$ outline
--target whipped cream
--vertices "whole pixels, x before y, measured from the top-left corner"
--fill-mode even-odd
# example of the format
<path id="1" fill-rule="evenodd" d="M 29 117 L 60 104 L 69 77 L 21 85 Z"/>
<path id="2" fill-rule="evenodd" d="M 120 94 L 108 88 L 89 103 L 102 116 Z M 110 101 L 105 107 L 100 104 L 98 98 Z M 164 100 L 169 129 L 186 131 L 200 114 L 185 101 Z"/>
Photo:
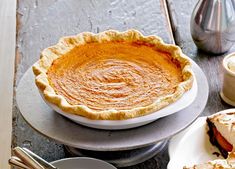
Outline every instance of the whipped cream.
<path id="1" fill-rule="evenodd" d="M 231 71 L 235 73 L 235 55 L 231 56 L 228 60 L 228 67 Z"/>
<path id="2" fill-rule="evenodd" d="M 216 128 L 220 133 L 230 144 L 235 145 L 235 112 L 230 112 L 228 113 L 221 113 L 215 114 L 209 117 L 210 121 L 214 124 Z"/>

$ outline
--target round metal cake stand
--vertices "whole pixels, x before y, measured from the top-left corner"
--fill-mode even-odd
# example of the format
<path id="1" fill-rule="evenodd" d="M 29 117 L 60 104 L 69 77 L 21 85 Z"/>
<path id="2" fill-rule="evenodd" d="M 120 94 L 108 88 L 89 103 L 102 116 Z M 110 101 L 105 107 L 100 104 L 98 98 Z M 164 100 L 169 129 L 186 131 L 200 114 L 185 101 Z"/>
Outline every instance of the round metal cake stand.
<path id="1" fill-rule="evenodd" d="M 34 83 L 34 77 L 31 68 L 28 70 L 22 78 L 17 88 L 16 95 L 16 99 L 18 107 L 23 117 L 30 126 L 40 133 L 65 145 L 67 150 L 71 155 L 82 156 L 91 156 L 95 158 L 99 158 L 107 161 L 117 166 L 121 167 L 133 165 L 140 163 L 156 155 L 166 144 L 166 140 L 167 140 L 191 124 L 200 114 L 204 109 L 207 102 L 209 90 L 207 80 L 204 74 L 198 65 L 192 61 L 193 69 L 197 80 L 198 92 L 196 98 L 192 104 L 186 108 L 178 112 L 155 121 L 147 125 L 131 129 L 111 131 L 113 130 L 102 130 L 94 129 L 77 124 L 60 115 L 47 106 L 41 97 Z"/>
<path id="2" fill-rule="evenodd" d="M 79 156 L 86 157 L 90 157 L 100 159 L 110 163 L 116 166 L 117 167 L 124 167 L 131 166 L 136 164 L 141 163 L 153 157 L 161 151 L 166 145 L 168 141 L 164 140 L 155 144 L 141 148 L 136 149 L 132 150 L 112 151 L 97 151 L 85 150 L 67 146 L 64 146 L 66 150 L 69 154 L 69 156 L 75 157 Z"/>

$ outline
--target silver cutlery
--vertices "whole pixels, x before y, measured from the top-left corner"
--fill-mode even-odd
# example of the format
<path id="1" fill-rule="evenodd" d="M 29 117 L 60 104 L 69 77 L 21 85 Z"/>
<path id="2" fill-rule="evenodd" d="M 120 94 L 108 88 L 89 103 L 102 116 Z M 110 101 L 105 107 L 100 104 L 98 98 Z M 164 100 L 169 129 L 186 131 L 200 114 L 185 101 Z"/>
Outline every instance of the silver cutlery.
<path id="1" fill-rule="evenodd" d="M 21 169 L 59 169 L 57 168 L 45 160 L 34 153 L 28 149 L 27 148 L 15 147 L 13 150 L 15 156 L 12 156 L 9 160 L 9 164 L 17 167 Z"/>

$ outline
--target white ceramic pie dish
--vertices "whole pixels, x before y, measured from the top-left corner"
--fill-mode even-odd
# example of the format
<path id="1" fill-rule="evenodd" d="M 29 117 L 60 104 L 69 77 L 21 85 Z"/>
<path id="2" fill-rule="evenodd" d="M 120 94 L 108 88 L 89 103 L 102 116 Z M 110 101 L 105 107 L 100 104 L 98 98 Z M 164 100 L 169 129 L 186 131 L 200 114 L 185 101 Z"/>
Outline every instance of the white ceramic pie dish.
<path id="1" fill-rule="evenodd" d="M 82 157 L 78 157 L 76 158 L 69 158 L 58 160 L 51 163 L 59 169 L 117 169 L 114 166 L 104 161 L 92 158 Z"/>
<path id="2" fill-rule="evenodd" d="M 221 156 L 223 155 L 216 156 L 215 152 L 219 154 L 220 154 L 218 149 L 210 143 L 208 134 L 207 133 L 207 125 L 206 121 L 207 117 L 200 117 L 189 127 L 185 130 L 173 137 L 170 141 L 168 150 L 169 152 L 170 160 L 167 167 L 169 169 L 183 169 L 183 166 L 192 166 L 195 164 L 199 164 L 207 162 L 211 160 L 220 159 L 225 159 Z M 220 113 L 226 113 L 230 112 L 235 111 L 235 109 L 228 109 L 223 111 L 217 112 Z"/>
<path id="3" fill-rule="evenodd" d="M 59 108 L 46 100 L 43 95 L 44 94 L 40 93 L 43 99 L 46 103 L 48 105 L 54 110 L 60 114 L 68 118 L 76 123 L 89 127 L 99 129 L 113 130 L 128 129 L 138 127 L 152 122 L 162 117 L 170 115 L 179 111 L 189 106 L 195 99 L 197 95 L 197 89 L 198 91 L 197 82 L 195 77 L 194 75 L 194 80 L 192 88 L 183 95 L 180 99 L 164 108 L 156 112 L 143 116 L 131 119 L 123 120 L 93 120 L 80 116 L 64 112 Z"/>

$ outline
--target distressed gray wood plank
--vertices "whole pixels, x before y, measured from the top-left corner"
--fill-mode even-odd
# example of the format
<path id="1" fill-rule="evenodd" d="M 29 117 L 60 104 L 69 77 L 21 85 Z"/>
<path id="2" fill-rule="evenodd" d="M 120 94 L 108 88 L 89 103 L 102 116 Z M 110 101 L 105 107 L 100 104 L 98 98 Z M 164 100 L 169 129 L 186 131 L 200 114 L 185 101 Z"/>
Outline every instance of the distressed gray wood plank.
<path id="1" fill-rule="evenodd" d="M 190 20 L 193 9 L 197 2 L 196 0 L 190 0 L 186 1 L 182 0 L 176 1 L 172 0 L 168 0 L 168 5 L 171 17 L 172 24 L 173 28 L 173 31 L 176 43 L 178 45 L 183 49 L 183 52 L 193 59 L 202 69 L 206 75 L 208 80 L 210 89 L 208 101 L 207 105 L 202 115 L 209 115 L 221 110 L 226 109 L 231 107 L 222 101 L 219 95 L 219 91 L 221 90 L 222 82 L 222 77 L 223 73 L 222 68 L 222 61 L 225 55 L 235 50 L 233 47 L 228 53 L 221 55 L 214 55 L 202 52 L 198 50 L 193 41 L 191 37 L 190 30 Z M 198 87 L 203 87 L 202 85 Z"/>
<path id="2" fill-rule="evenodd" d="M 165 42 L 173 43 L 169 25 L 167 21 L 167 14 L 164 10 L 163 0 L 132 0 L 128 1 L 120 0 L 105 0 L 101 1 L 97 0 L 41 0 L 20 0 L 18 6 L 17 12 L 18 22 L 17 51 L 17 56 L 16 60 L 17 64 L 16 82 L 16 86 L 24 73 L 39 57 L 40 51 L 45 48 L 56 43 L 61 36 L 72 35 L 85 31 L 90 31 L 95 33 L 109 29 L 125 30 L 129 28 L 133 28 L 137 29 L 146 35 L 154 34 L 162 37 Z M 62 145 L 55 142 L 40 135 L 29 127 L 21 117 L 15 103 L 14 102 L 13 113 L 14 111 L 13 134 L 13 146 L 26 146 L 44 158 L 50 161 L 62 158 L 66 156 Z M 166 168 L 166 164 L 168 160 L 167 149 L 160 154 L 144 163 L 129 168 L 137 169 L 144 168 L 149 169 L 162 168 Z"/>

